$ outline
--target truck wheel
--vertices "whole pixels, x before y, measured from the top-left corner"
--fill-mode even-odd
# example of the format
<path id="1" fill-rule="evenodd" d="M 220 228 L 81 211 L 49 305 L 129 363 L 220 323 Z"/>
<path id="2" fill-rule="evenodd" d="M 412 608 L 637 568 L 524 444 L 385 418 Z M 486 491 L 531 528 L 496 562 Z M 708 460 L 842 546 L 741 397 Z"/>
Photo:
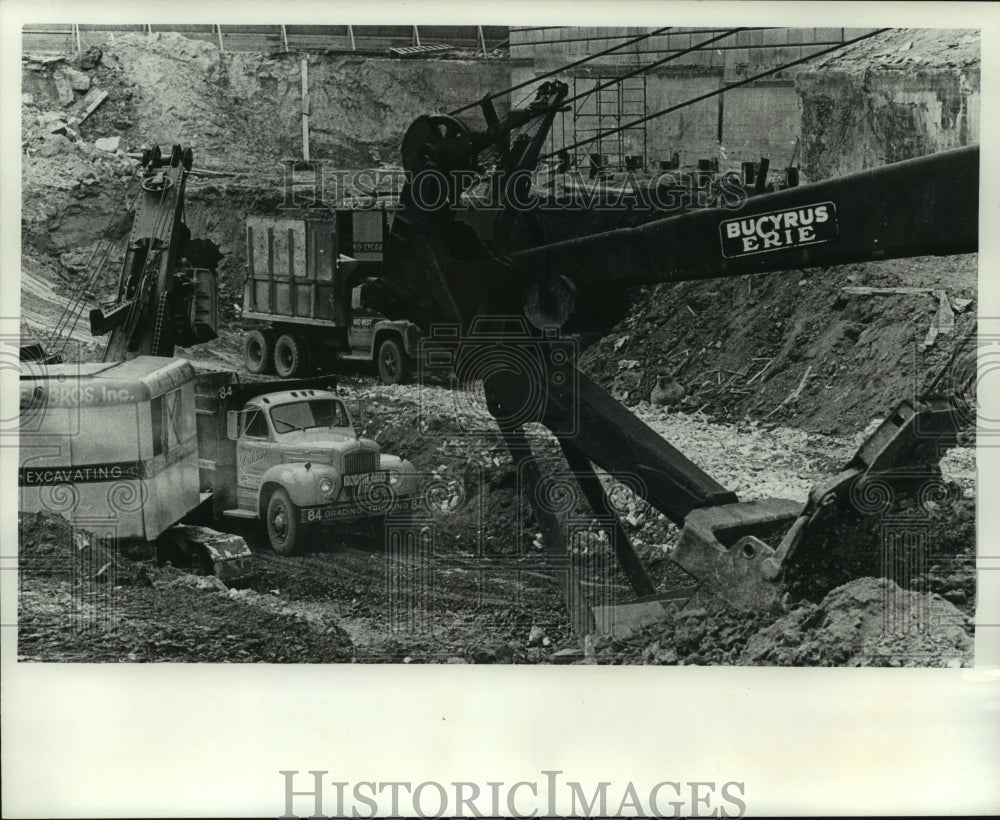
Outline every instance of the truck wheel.
<path id="1" fill-rule="evenodd" d="M 282 378 L 294 377 L 302 374 L 307 370 L 308 362 L 308 350 L 305 340 L 301 336 L 293 334 L 283 334 L 277 340 L 274 347 L 274 364 L 277 375 Z"/>
<path id="2" fill-rule="evenodd" d="M 245 335 L 243 347 L 243 357 L 246 368 L 251 374 L 265 374 L 273 371 L 274 359 L 274 340 L 272 334 L 256 330 L 251 330 Z"/>
<path id="3" fill-rule="evenodd" d="M 281 488 L 277 488 L 269 499 L 266 520 L 267 531 L 270 544 L 273 550 L 280 555 L 292 555 L 297 551 L 302 528 L 298 520 L 298 509 L 291 501 L 286 491 Z"/>
<path id="4" fill-rule="evenodd" d="M 378 348 L 377 359 L 378 369 L 381 381 L 388 385 L 404 383 L 408 380 L 411 368 L 411 361 L 404 351 L 398 340 L 392 337 L 388 337 L 382 341 Z"/>

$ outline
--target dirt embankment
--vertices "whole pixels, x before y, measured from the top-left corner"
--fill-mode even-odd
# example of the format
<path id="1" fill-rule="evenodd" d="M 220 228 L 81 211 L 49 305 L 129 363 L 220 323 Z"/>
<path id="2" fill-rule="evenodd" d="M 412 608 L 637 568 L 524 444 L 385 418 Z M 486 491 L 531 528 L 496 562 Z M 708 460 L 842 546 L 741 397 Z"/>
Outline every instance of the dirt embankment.
<path id="1" fill-rule="evenodd" d="M 657 376 L 675 374 L 687 391 L 686 406 L 726 419 L 751 418 L 794 425 L 815 432 L 850 433 L 863 429 L 875 418 L 883 417 L 900 399 L 913 398 L 948 361 L 957 344 L 974 327 L 977 286 L 977 255 L 889 261 L 651 288 L 637 296 L 633 313 L 608 335 L 582 354 L 582 368 L 630 407 L 649 400 Z M 954 328 L 924 347 L 932 327 L 938 327 L 943 290 L 949 312 L 954 313 Z M 957 386 L 968 373 L 956 370 L 949 378 Z"/>

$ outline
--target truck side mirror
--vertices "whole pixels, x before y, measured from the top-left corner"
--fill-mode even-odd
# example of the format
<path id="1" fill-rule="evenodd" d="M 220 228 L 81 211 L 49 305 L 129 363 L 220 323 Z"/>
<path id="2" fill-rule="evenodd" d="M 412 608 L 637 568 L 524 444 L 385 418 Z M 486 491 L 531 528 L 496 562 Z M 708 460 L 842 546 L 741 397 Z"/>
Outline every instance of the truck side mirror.
<path id="1" fill-rule="evenodd" d="M 346 276 L 354 272 L 358 266 L 358 260 L 352 257 L 347 256 L 343 254 L 338 254 L 337 262 L 337 266 L 342 275 Z"/>
<path id="2" fill-rule="evenodd" d="M 227 437 L 231 440 L 236 441 L 239 437 L 239 412 L 235 410 L 227 411 Z"/>

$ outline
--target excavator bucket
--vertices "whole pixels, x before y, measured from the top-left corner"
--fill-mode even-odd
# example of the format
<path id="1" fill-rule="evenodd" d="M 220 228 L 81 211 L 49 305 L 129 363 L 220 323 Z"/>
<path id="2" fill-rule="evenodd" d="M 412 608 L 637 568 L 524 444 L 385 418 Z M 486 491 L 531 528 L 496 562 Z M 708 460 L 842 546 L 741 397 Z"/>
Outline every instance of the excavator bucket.
<path id="1" fill-rule="evenodd" d="M 161 536 L 160 562 L 168 560 L 182 564 L 190 564 L 198 574 L 214 575 L 224 581 L 230 582 L 246 578 L 252 572 L 252 553 L 243 537 L 195 525 L 176 525 Z"/>

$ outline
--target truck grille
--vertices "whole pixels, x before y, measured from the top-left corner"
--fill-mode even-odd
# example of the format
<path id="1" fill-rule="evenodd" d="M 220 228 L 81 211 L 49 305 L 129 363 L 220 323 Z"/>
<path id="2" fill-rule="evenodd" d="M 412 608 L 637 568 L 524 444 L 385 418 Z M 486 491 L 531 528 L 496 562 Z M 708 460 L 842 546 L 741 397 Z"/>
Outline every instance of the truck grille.
<path id="1" fill-rule="evenodd" d="M 344 459 L 344 474 L 351 474 L 366 473 L 376 471 L 379 466 L 379 453 L 367 450 L 361 450 L 347 454 Z"/>

